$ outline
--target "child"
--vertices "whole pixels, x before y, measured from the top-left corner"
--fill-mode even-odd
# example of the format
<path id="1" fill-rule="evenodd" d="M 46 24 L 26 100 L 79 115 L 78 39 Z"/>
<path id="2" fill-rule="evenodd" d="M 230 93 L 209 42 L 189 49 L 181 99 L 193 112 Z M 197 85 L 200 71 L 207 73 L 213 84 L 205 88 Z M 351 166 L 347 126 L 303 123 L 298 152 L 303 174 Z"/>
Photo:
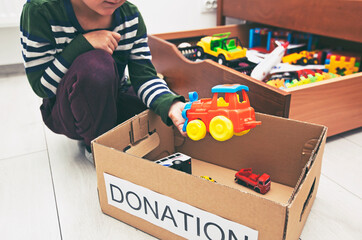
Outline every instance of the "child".
<path id="1" fill-rule="evenodd" d="M 165 82 L 157 77 L 156 71 L 151 62 L 151 56 L 147 41 L 146 28 L 141 15 L 136 6 L 124 0 L 29 0 L 23 7 L 20 26 L 22 34 L 21 39 L 23 55 L 27 77 L 32 88 L 37 95 L 43 98 L 41 111 L 44 123 L 55 133 L 63 134 L 72 139 L 83 140 L 86 146 L 86 156 L 91 152 L 90 144 L 93 139 L 125 120 L 149 107 L 158 114 L 167 125 L 175 124 L 183 136 L 182 127 L 184 120 L 181 115 L 184 105 L 184 98 L 172 93 Z M 130 88 L 124 73 L 127 64 L 132 87 Z"/>

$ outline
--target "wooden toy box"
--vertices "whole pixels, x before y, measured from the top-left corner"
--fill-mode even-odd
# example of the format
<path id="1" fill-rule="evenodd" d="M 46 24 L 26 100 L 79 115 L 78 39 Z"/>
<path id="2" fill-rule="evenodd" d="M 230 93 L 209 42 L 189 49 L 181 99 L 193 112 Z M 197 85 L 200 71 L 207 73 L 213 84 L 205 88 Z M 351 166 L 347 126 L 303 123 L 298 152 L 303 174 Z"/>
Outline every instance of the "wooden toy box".
<path id="1" fill-rule="evenodd" d="M 200 62 L 193 62 L 184 57 L 177 48 L 178 44 L 182 42 L 196 43 L 203 36 L 226 32 L 231 32 L 231 36 L 238 36 L 244 46 L 248 46 L 249 34 L 249 29 L 257 26 L 278 27 L 283 27 L 291 30 L 302 31 L 319 35 L 321 41 L 339 46 L 343 46 L 352 51 L 362 54 L 362 20 L 358 10 L 362 10 L 362 2 L 330 1 L 318 1 L 318 5 L 324 8 L 324 14 L 331 17 L 321 17 L 319 8 L 313 8 L 311 3 L 302 1 L 290 1 L 282 4 L 281 0 L 271 3 L 267 1 L 256 1 L 252 4 L 245 0 L 218 0 L 218 24 L 225 24 L 225 17 L 230 17 L 253 21 L 253 23 L 238 25 L 224 25 L 213 28 L 149 35 L 149 43 L 155 67 L 165 78 L 172 90 L 187 97 L 189 91 L 197 91 L 200 97 L 210 97 L 210 89 L 217 84 L 226 83 L 240 83 L 248 86 L 250 90 L 248 94 L 252 105 L 256 111 L 265 113 L 328 126 L 328 136 L 334 135 L 343 132 L 362 126 L 362 73 L 354 74 L 282 90 L 275 88 L 228 67 L 220 65 L 212 60 L 207 60 Z M 296 13 L 294 9 L 304 9 L 305 15 L 302 17 Z M 282 6 L 283 11 L 278 10 L 275 6 Z M 353 21 L 356 23 L 347 25 L 349 21 Z M 344 18 L 350 14 L 351 18 Z M 318 24 L 314 24 L 319 19 Z"/>

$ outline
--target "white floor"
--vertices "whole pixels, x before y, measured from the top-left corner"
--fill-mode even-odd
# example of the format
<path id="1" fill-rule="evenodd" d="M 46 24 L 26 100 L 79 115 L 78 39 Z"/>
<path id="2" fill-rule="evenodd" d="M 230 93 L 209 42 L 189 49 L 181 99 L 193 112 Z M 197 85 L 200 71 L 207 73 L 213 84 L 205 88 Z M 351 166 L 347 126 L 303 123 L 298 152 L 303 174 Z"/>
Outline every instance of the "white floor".
<path id="1" fill-rule="evenodd" d="M 99 239 L 156 239 L 147 234 L 117 220 L 105 215 L 101 212 L 98 200 L 95 169 L 85 158 L 77 142 L 51 132 L 43 125 L 39 109 L 40 101 L 32 91 L 24 75 L 0 77 L 0 131 L 1 135 L 0 142 L 0 239 L 28 239 L 41 240 L 62 239 L 66 240 Z M 321 180 L 316 199 L 300 239 L 305 240 L 316 240 L 320 239 L 337 240 L 357 240 L 362 239 L 362 186 L 360 177 L 362 172 L 362 128 L 328 138 L 324 155 Z"/>

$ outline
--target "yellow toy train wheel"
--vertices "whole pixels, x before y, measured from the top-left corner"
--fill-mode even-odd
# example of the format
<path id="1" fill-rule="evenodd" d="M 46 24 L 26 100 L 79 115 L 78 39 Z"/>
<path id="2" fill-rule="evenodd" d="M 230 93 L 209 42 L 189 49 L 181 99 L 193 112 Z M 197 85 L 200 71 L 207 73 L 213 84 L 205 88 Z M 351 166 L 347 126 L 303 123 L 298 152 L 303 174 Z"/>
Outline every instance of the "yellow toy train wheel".
<path id="1" fill-rule="evenodd" d="M 246 130 L 236 133 L 238 132 L 234 132 L 234 135 L 237 136 L 241 136 L 246 134 L 251 130 L 249 129 L 247 130 Z"/>
<path id="2" fill-rule="evenodd" d="M 213 138 L 219 141 L 225 141 L 229 139 L 233 136 L 234 131 L 233 128 L 233 124 L 231 121 L 231 120 L 224 116 L 215 116 L 210 122 L 209 130 L 211 135 L 213 136 Z"/>
<path id="3" fill-rule="evenodd" d="M 201 120 L 197 119 L 189 122 L 186 127 L 186 132 L 189 138 L 195 141 L 197 141 L 204 138 L 206 134 L 206 128 L 205 124 Z"/>

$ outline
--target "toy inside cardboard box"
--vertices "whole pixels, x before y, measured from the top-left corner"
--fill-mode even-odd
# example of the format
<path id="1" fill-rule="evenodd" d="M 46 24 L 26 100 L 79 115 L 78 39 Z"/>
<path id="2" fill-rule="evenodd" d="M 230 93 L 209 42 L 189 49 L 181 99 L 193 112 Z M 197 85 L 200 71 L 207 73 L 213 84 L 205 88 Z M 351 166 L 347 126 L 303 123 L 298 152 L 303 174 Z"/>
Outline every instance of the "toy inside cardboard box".
<path id="1" fill-rule="evenodd" d="M 147 110 L 119 125 L 96 139 L 92 143 L 97 174 L 99 199 L 101 208 L 104 213 L 161 239 L 276 239 L 298 239 L 301 233 L 317 193 L 321 171 L 321 164 L 326 138 L 327 127 L 256 113 L 256 120 L 263 122 L 244 136 L 235 136 L 224 142 L 217 141 L 208 134 L 201 141 L 193 141 L 187 137 L 182 137 L 176 129 L 166 126 L 157 115 L 149 110 Z M 268 173 L 271 177 L 271 190 L 263 195 L 234 182 L 235 173 L 242 168 L 251 168 L 258 173 Z M 191 156 L 192 173 L 190 174 L 155 163 L 155 161 L 177 152 Z M 208 181 L 199 176 L 209 176 L 217 182 Z"/>

